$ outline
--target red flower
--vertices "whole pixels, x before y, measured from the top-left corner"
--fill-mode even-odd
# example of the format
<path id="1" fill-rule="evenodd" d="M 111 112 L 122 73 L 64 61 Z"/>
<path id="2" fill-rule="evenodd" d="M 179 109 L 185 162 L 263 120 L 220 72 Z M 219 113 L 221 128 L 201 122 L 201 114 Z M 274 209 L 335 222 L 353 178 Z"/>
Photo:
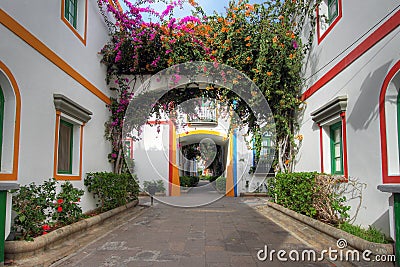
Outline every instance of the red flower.
<path id="1" fill-rule="evenodd" d="M 60 205 L 57 209 L 58 212 L 62 212 L 62 210 L 63 210 L 61 206 Z"/>
<path id="2" fill-rule="evenodd" d="M 43 231 L 47 231 L 50 230 L 50 226 L 46 224 L 42 226 Z"/>
<path id="3" fill-rule="evenodd" d="M 58 204 L 62 204 L 63 203 L 63 199 L 58 199 L 57 202 Z"/>
<path id="4" fill-rule="evenodd" d="M 44 231 L 42 234 L 43 235 L 47 234 L 48 233 Z"/>

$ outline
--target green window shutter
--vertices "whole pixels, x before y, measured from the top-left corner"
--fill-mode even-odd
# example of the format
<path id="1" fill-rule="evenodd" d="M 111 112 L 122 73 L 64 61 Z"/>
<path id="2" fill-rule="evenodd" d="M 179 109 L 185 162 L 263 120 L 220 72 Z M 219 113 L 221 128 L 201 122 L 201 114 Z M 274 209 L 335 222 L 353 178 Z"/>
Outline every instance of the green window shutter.
<path id="1" fill-rule="evenodd" d="M 331 173 L 334 174 L 342 175 L 344 174 L 343 167 L 343 154 L 342 133 L 342 124 L 343 123 L 339 122 L 330 126 L 330 136 L 331 158 Z"/>
<path id="2" fill-rule="evenodd" d="M 77 11 L 78 5 L 78 0 L 65 0 L 64 13 L 65 18 L 66 18 L 75 29 L 77 29 L 77 17 L 78 9 Z"/>
<path id="3" fill-rule="evenodd" d="M 2 151 L 3 137 L 3 133 L 4 115 L 4 103 L 5 101 L 3 91 L 0 85 L 0 168 L 1 166 Z"/>
<path id="4" fill-rule="evenodd" d="M 338 15 L 338 0 L 328 0 L 328 17 L 329 23 L 332 23 L 334 20 Z"/>
<path id="5" fill-rule="evenodd" d="M 59 136 L 58 141 L 58 162 L 57 167 L 58 173 L 63 174 L 72 174 L 73 152 L 73 124 L 70 123 L 63 120 L 60 120 Z"/>
<path id="6" fill-rule="evenodd" d="M 64 3 L 64 16 L 69 22 L 69 0 L 65 0 Z"/>
<path id="7" fill-rule="evenodd" d="M 73 15 L 74 13 L 73 19 L 73 23 L 72 23 L 74 28 L 77 29 L 77 0 L 73 0 L 74 6 L 73 13 L 74 11 Z"/>
<path id="8" fill-rule="evenodd" d="M 397 102 L 397 125 L 398 141 L 398 148 L 399 154 L 400 156 L 400 93 L 398 93 Z M 399 156 L 399 161 L 400 161 L 400 157 Z"/>

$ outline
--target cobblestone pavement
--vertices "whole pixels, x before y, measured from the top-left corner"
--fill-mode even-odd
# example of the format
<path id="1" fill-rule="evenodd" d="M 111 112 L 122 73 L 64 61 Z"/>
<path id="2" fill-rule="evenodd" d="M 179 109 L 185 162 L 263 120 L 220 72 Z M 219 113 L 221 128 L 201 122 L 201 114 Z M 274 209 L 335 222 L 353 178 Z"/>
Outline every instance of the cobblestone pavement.
<path id="1" fill-rule="evenodd" d="M 279 262 L 275 257 L 273 261 L 262 262 L 257 259 L 257 252 L 267 245 L 269 250 L 295 250 L 300 251 L 310 248 L 288 232 L 253 209 L 252 206 L 261 205 L 260 200 L 248 198 L 231 198 L 225 197 L 218 201 L 206 206 L 195 208 L 179 208 L 166 205 L 155 201 L 154 207 L 149 207 L 140 217 L 133 217 L 118 225 L 111 231 L 100 237 L 76 253 L 69 256 L 51 266 L 163 266 L 303 266 L 335 266 L 329 262 Z M 142 198 L 141 204 L 149 205 L 149 198 Z"/>

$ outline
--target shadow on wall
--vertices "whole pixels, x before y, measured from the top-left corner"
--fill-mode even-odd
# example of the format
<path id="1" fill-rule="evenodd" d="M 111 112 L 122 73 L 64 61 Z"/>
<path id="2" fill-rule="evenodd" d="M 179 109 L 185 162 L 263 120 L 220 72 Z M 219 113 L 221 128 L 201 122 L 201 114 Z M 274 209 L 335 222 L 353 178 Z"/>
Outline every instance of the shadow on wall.
<path id="1" fill-rule="evenodd" d="M 372 121 L 376 120 L 379 116 L 379 96 L 384 78 L 385 78 L 389 70 L 389 68 L 392 64 L 389 62 L 377 69 L 365 79 L 360 89 L 361 92 L 358 98 L 355 102 L 354 106 L 346 122 L 353 127 L 354 131 L 367 129 Z"/>
<path id="2" fill-rule="evenodd" d="M 372 222 L 372 226 L 382 231 L 386 236 L 390 237 L 390 223 L 389 210 L 386 210 L 373 224 Z"/>

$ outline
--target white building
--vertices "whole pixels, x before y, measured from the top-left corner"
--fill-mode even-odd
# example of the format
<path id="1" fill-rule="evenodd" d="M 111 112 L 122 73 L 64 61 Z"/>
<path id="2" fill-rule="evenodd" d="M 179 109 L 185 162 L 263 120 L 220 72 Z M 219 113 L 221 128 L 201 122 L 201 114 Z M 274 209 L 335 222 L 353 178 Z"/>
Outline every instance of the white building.
<path id="1" fill-rule="evenodd" d="M 220 102 L 207 100 L 201 105 L 196 107 L 194 114 L 179 113 L 174 122 L 165 116 L 160 120 L 150 119 L 142 129 L 140 140 L 133 142 L 133 152 L 135 163 L 135 170 L 140 182 L 163 180 L 167 196 L 179 196 L 181 192 L 179 176 L 200 176 L 199 170 L 206 175 L 226 177 L 226 196 L 239 196 L 241 192 L 266 191 L 266 172 L 255 175 L 249 173 L 250 168 L 254 165 L 254 158 L 251 139 L 246 133 L 246 128 L 230 130 L 231 117 L 234 113 L 226 112 L 227 108 Z M 185 148 L 192 145 L 202 153 L 207 153 L 209 157 L 208 162 L 204 162 L 206 155 L 200 155 L 196 158 L 187 154 Z M 203 100 L 193 99 L 181 105 L 196 106 L 194 102 Z M 207 151 L 201 150 L 206 148 Z"/>
<path id="2" fill-rule="evenodd" d="M 399 2 L 395 0 L 366 1 L 323 0 L 317 12 L 324 17 L 318 18 L 315 40 L 304 69 L 307 82 L 301 98 L 306 101 L 306 109 L 300 123 L 300 132 L 304 137 L 297 158 L 296 171 L 315 171 L 343 175 L 349 178 L 356 178 L 367 186 L 362 195 L 363 200 L 356 222 L 365 226 L 372 225 L 390 234 L 394 238 L 393 215 L 389 204 L 392 200 L 389 194 L 380 192 L 376 186 L 383 184 L 400 184 L 399 149 L 400 117 L 399 113 L 400 63 L 400 13 Z M 356 203 L 352 203 L 354 212 Z"/>
<path id="3" fill-rule="evenodd" d="M 22 0 L 18 1 L 0 1 L 0 126 L 2 130 L 0 146 L 1 158 L 0 182 L 16 182 L 20 184 L 27 184 L 34 181 L 38 184 L 54 176 L 57 180 L 70 180 L 75 187 L 84 189 L 83 181 L 85 173 L 96 171 L 111 171 L 111 165 L 106 157 L 110 151 L 110 144 L 104 139 L 104 124 L 110 116 L 105 104 L 110 103 L 109 92 L 105 82 L 105 68 L 100 62 L 99 52 L 108 39 L 108 31 L 95 1 L 84 0 L 38 1 Z M 91 195 L 85 194 L 82 200 L 83 211 L 95 208 Z"/>

